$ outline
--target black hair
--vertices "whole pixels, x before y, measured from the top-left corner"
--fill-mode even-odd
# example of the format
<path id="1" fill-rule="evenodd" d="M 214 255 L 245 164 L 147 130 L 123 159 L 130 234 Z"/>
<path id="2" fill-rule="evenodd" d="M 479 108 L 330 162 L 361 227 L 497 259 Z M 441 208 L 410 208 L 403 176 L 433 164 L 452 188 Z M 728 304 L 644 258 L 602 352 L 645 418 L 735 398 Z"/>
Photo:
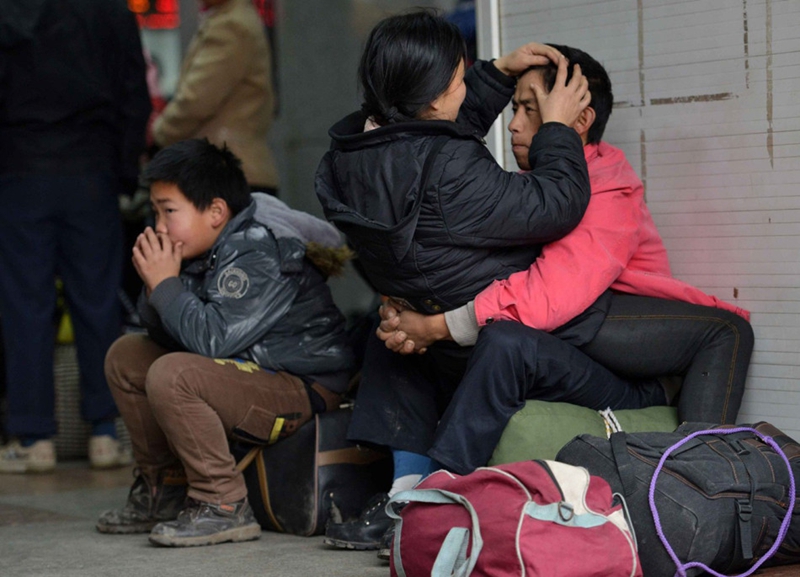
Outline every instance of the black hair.
<path id="1" fill-rule="evenodd" d="M 359 77 L 364 99 L 362 106 L 364 113 L 381 125 L 418 119 L 420 114 L 437 98 L 446 91 L 460 64 L 466 58 L 466 44 L 457 26 L 441 18 L 434 12 L 425 10 L 386 18 L 377 24 L 368 37 L 359 65 Z"/>
<path id="2" fill-rule="evenodd" d="M 187 199 L 199 210 L 204 210 L 210 206 L 214 198 L 221 198 L 226 202 L 233 217 L 251 203 L 250 190 L 241 167 L 241 161 L 224 145 L 220 148 L 211 143 L 205 138 L 180 141 L 163 149 L 157 153 L 144 169 L 143 178 L 148 186 L 155 182 L 163 182 L 176 185 Z"/>
<path id="3" fill-rule="evenodd" d="M 563 54 L 568 60 L 568 81 L 572 77 L 573 65 L 579 64 L 583 75 L 587 78 L 591 95 L 591 101 L 590 106 L 595 110 L 595 119 L 587 134 L 587 143 L 599 143 L 602 137 L 613 107 L 613 96 L 611 82 L 607 72 L 602 65 L 589 55 L 581 50 L 568 46 L 553 44 L 547 44 Z M 542 70 L 544 85 L 548 91 L 553 90 L 557 73 L 557 66 L 552 64 L 532 67 L 528 70 Z"/>

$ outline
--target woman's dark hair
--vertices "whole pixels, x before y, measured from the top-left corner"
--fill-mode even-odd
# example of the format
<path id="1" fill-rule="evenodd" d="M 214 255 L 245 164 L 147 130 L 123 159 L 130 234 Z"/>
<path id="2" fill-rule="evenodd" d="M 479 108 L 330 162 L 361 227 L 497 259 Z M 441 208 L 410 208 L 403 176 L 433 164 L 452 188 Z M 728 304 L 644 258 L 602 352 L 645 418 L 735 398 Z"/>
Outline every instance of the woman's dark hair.
<path id="1" fill-rule="evenodd" d="M 201 212 L 210 206 L 214 198 L 222 198 L 227 203 L 232 215 L 236 215 L 251 203 L 250 190 L 241 167 L 241 161 L 224 145 L 220 148 L 212 144 L 206 139 L 189 139 L 174 144 L 159 151 L 147 165 L 142 176 L 148 186 L 155 182 L 163 182 L 176 185 L 183 195 Z"/>
<path id="2" fill-rule="evenodd" d="M 417 119 L 422 112 L 447 89 L 459 65 L 466 58 L 466 45 L 458 27 L 428 10 L 385 18 L 371 32 L 363 52 L 359 68 L 359 76 L 364 98 L 362 111 L 381 125 Z"/>

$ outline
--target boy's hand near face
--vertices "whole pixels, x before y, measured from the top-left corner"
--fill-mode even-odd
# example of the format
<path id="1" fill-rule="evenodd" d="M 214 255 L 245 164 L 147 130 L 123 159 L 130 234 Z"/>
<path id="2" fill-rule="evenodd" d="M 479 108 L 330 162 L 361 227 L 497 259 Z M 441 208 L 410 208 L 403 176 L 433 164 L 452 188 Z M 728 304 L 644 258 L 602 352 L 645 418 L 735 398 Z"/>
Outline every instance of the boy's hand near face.
<path id="1" fill-rule="evenodd" d="M 133 251 L 132 261 L 137 272 L 144 283 L 148 294 L 165 279 L 179 276 L 182 257 L 183 242 L 173 244 L 166 234 L 156 233 L 151 227 L 147 227 L 137 238 Z"/>

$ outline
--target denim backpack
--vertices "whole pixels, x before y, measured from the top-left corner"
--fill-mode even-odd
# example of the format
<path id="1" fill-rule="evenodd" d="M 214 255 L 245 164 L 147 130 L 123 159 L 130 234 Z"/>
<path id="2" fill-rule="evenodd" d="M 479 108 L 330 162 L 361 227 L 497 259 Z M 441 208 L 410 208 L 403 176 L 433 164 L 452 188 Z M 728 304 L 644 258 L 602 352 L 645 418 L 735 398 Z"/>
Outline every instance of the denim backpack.
<path id="1" fill-rule="evenodd" d="M 642 566 L 647 577 L 695 576 L 705 571 L 716 576 L 743 572 L 738 577 L 749 575 L 760 567 L 800 562 L 800 511 L 796 502 L 795 478 L 800 470 L 800 445 L 773 426 L 762 422 L 751 426 L 732 427 L 693 423 L 681 425 L 674 433 L 614 433 L 610 440 L 584 435 L 575 438 L 558 453 L 557 460 L 588 468 L 591 473 L 607 480 L 612 488 L 625 496 L 639 545 Z"/>

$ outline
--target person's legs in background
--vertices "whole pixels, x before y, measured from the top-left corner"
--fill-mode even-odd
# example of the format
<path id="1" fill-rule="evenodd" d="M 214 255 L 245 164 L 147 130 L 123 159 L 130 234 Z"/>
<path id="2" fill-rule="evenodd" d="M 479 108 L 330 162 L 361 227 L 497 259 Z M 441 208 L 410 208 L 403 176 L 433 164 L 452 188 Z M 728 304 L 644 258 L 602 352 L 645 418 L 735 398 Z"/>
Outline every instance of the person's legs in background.
<path id="1" fill-rule="evenodd" d="M 682 377 L 683 381 L 679 396 L 678 413 L 680 420 L 685 421 L 731 424 L 735 422 L 742 400 L 747 372 L 754 343 L 753 331 L 749 323 L 738 315 L 721 309 L 690 304 L 685 302 L 629 295 L 614 295 L 609 313 L 601 329 L 591 342 L 580 348 L 590 357 L 619 374 L 631 378 L 646 378 L 672 375 Z"/>
<path id="2" fill-rule="evenodd" d="M 52 438 L 56 432 L 54 412 L 53 358 L 55 338 L 55 316 L 56 297 L 55 278 L 58 190 L 53 191 L 54 178 L 50 177 L 16 176 L 0 175 L 0 202 L 4 208 L 0 213 L 0 317 L 2 321 L 5 352 L 7 399 L 7 434 L 16 439 L 0 450 L 0 473 L 44 472 L 55 469 L 56 460 Z"/>
<path id="3" fill-rule="evenodd" d="M 124 463 L 125 457 L 117 442 L 114 421 L 117 411 L 103 374 L 103 359 L 108 348 L 120 333 L 120 305 L 117 297 L 122 256 L 116 180 L 109 175 L 64 176 L 41 175 L 37 176 L 3 176 L 0 182 L 0 196 L 6 208 L 0 216 L 0 298 L 6 346 L 8 391 L 8 434 L 19 439 L 0 454 L 0 472 L 46 471 L 55 468 L 55 456 L 52 440 L 57 431 L 54 416 L 53 351 L 55 337 L 56 274 L 62 277 L 75 331 L 81 379 L 83 417 L 91 423 L 90 460 L 96 466 L 112 466 Z"/>
<path id="4" fill-rule="evenodd" d="M 104 359 L 110 346 L 121 334 L 122 310 L 119 298 L 122 275 L 122 231 L 117 180 L 112 174 L 93 174 L 84 176 L 60 177 L 58 186 L 61 199 L 57 230 L 57 271 L 63 280 L 66 299 L 74 330 L 80 374 L 82 416 L 92 427 L 89 449 L 90 462 L 93 467 L 104 468 L 130 463 L 130 457 L 121 447 L 117 439 L 115 421 L 118 413 L 103 371 Z"/>

